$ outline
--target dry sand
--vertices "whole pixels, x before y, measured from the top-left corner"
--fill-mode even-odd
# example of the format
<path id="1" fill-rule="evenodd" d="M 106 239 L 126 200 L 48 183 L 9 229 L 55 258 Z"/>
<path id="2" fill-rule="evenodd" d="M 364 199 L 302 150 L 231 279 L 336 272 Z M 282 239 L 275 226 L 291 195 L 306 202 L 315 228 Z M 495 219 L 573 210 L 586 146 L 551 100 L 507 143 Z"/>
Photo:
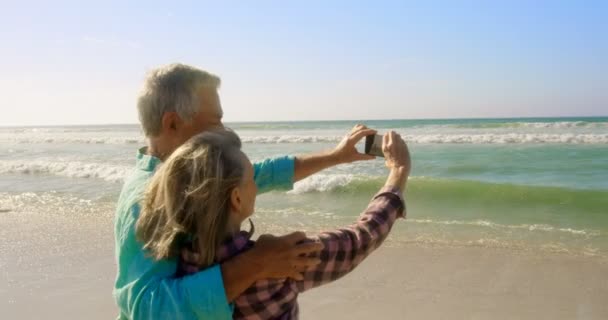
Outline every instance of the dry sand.
<path id="1" fill-rule="evenodd" d="M 301 319 L 608 319 L 608 263 L 598 258 L 560 254 L 515 251 L 508 249 L 472 247 L 424 247 L 416 245 L 381 248 L 351 274 L 332 284 L 303 294 L 300 299 Z M 0 319 L 114 319 L 117 313 L 111 294 L 115 272 L 111 216 L 93 217 L 38 216 L 33 214 L 11 212 L 1 212 L 0 217 Z"/>

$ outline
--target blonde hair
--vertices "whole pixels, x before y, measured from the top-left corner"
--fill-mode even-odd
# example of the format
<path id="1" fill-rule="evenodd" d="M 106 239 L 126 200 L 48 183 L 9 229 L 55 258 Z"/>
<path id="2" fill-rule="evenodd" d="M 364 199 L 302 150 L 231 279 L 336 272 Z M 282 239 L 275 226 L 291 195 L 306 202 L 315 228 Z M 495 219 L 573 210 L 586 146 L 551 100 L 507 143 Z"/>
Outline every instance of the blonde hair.
<path id="1" fill-rule="evenodd" d="M 241 142 L 235 133 L 225 130 L 219 130 L 202 133 L 193 137 L 177 149 L 173 153 L 162 165 L 152 178 L 145 195 L 140 216 L 136 224 L 136 236 L 143 244 L 144 249 L 148 250 L 153 258 L 157 260 L 177 257 L 184 242 L 191 240 L 194 252 L 199 254 L 204 267 L 213 264 L 217 249 L 227 235 L 229 217 L 230 195 L 233 189 L 241 183 L 245 169 L 242 161 Z"/>

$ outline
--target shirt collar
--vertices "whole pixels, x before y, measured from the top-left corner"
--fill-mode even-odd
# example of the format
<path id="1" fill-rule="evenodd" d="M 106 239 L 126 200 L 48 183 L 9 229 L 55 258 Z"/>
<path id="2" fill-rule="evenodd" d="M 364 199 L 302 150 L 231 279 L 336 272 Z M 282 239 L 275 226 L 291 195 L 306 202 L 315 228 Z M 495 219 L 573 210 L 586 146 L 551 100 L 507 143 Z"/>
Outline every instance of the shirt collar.
<path id="1" fill-rule="evenodd" d="M 250 226 L 250 231 L 240 231 L 233 236 L 229 239 L 224 242 L 217 251 L 216 256 L 216 261 L 220 263 L 228 259 L 249 248 L 252 244 L 251 238 L 254 232 L 254 226 L 250 218 L 249 220 Z"/>
<path id="2" fill-rule="evenodd" d="M 137 155 L 137 160 L 136 164 L 137 168 L 144 171 L 153 172 L 156 168 L 161 162 L 162 161 L 158 158 L 147 154 L 147 147 L 143 147 L 138 150 Z"/>

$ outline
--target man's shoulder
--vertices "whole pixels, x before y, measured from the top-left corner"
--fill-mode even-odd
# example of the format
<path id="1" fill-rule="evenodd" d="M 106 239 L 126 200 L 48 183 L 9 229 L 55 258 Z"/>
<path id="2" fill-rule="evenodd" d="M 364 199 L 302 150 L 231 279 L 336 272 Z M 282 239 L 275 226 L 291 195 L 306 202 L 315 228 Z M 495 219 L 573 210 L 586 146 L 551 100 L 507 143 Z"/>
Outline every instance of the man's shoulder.
<path id="1" fill-rule="evenodd" d="M 146 188 L 154 172 L 140 170 L 136 168 L 131 173 L 125 180 L 125 181 L 118 199 L 116 210 L 116 221 L 117 227 L 124 222 L 127 217 L 136 218 L 136 216 L 139 212 L 139 204 L 143 197 Z"/>
<path id="2" fill-rule="evenodd" d="M 132 205 L 133 203 L 137 202 L 141 199 L 146 188 L 149 182 L 151 177 L 153 176 L 153 172 L 141 170 L 135 168 L 127 177 L 125 180 L 118 200 L 119 204 L 124 203 Z"/>

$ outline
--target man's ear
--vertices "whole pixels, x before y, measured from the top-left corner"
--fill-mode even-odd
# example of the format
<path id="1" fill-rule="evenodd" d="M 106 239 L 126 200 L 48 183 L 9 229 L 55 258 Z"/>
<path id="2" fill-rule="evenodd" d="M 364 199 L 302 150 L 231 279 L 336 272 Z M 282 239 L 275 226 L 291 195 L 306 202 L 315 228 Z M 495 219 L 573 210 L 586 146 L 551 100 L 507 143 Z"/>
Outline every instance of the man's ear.
<path id="1" fill-rule="evenodd" d="M 177 130 L 180 125 L 180 119 L 176 112 L 165 112 L 162 116 L 161 122 L 162 126 L 162 130 L 166 132 L 169 132 Z"/>
<path id="2" fill-rule="evenodd" d="M 236 212 L 240 212 L 241 210 L 241 204 L 242 202 L 239 187 L 235 187 L 231 192 L 230 199 L 230 204 L 232 209 Z"/>

